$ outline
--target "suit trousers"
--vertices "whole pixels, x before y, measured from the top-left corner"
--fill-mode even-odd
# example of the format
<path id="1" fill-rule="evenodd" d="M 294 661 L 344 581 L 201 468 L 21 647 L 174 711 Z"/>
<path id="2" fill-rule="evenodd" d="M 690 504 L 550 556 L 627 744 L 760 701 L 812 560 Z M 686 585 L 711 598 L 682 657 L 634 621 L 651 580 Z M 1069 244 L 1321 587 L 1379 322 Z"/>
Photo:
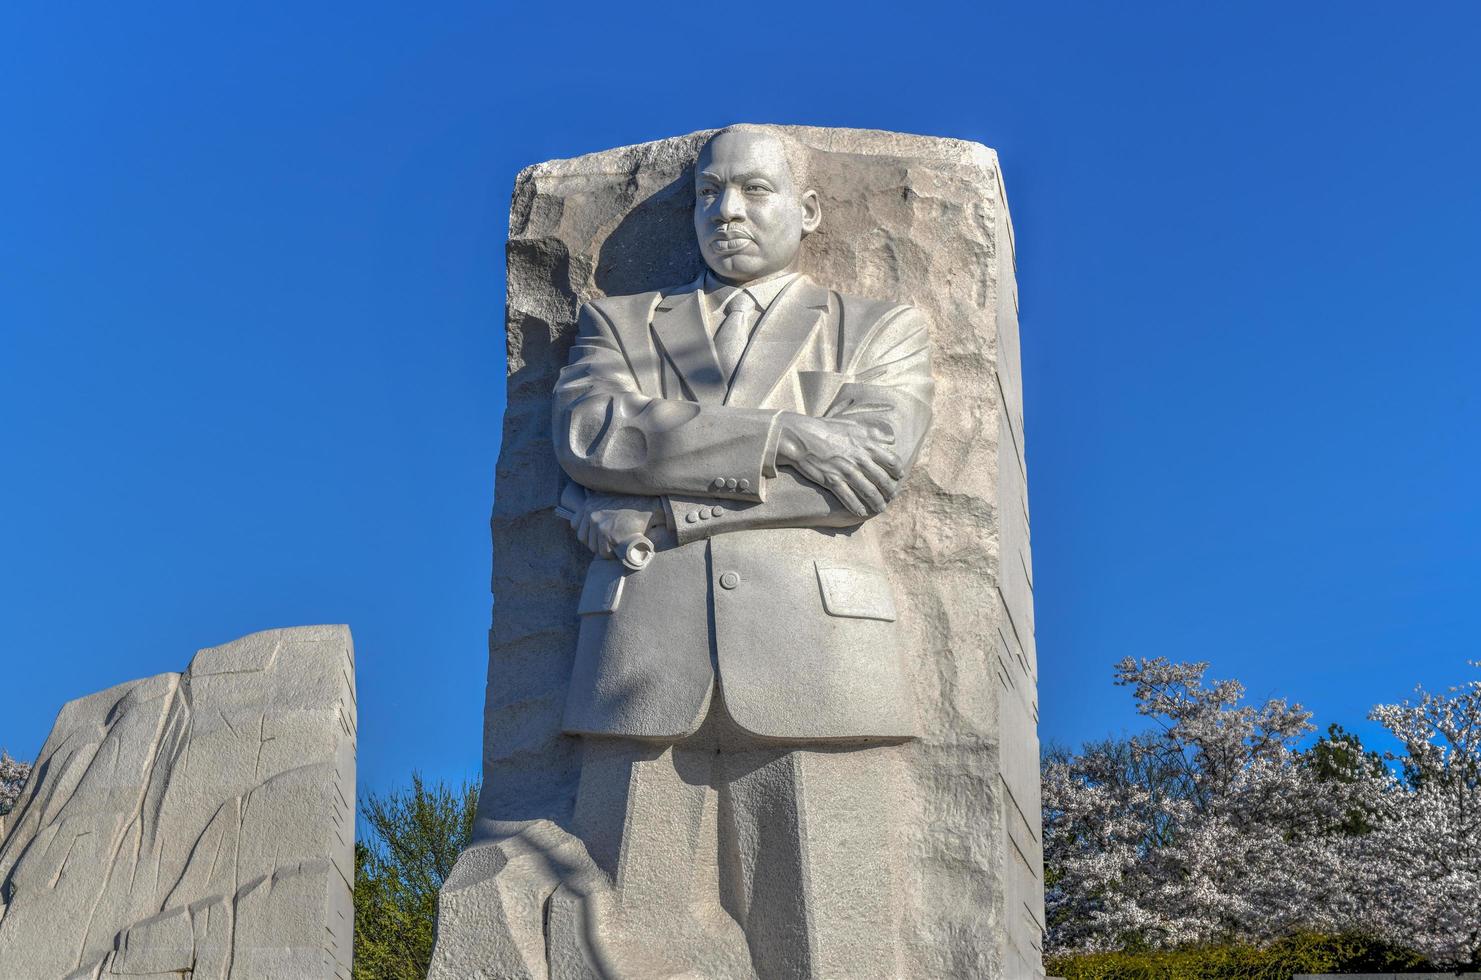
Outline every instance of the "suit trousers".
<path id="1" fill-rule="evenodd" d="M 614 965 L 595 972 L 626 977 L 757 977 L 761 980 L 804 978 L 867 980 L 900 977 L 897 796 L 903 775 L 899 743 L 782 743 L 761 739 L 739 728 L 729 716 L 717 683 L 705 721 L 694 735 L 675 743 L 655 743 L 617 737 L 585 736 L 574 828 L 610 885 L 600 923 L 587 923 L 583 932 L 602 935 Z"/>

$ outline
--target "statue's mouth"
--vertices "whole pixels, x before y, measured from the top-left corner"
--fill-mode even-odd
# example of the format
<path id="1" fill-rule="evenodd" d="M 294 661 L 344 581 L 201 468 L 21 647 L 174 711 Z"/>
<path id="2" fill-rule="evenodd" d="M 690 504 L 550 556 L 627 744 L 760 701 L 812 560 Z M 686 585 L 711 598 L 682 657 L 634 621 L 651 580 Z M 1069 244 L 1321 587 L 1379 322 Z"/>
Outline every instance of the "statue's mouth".
<path id="1" fill-rule="evenodd" d="M 725 254 L 737 252 L 743 249 L 751 243 L 751 238 L 743 236 L 733 236 L 721 237 L 717 236 L 711 239 L 712 246 L 718 253 Z"/>

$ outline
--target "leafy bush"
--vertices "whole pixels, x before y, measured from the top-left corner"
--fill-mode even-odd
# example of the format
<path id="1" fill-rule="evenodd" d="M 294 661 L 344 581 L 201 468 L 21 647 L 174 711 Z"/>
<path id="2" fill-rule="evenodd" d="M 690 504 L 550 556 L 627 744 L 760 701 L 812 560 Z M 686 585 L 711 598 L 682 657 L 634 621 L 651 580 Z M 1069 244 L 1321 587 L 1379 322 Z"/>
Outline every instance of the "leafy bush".
<path id="1" fill-rule="evenodd" d="M 410 786 L 382 796 L 371 794 L 361 802 L 366 838 L 356 843 L 354 969 L 355 980 L 424 980 L 431 960 L 439 890 L 472 832 L 478 795 L 478 784 L 465 784 L 455 789 L 440 783 L 429 786 L 414 772 Z"/>
<path id="2" fill-rule="evenodd" d="M 1372 939 L 1351 935 L 1327 935 L 1304 933 L 1287 937 L 1264 947 L 1230 944 L 1171 950 L 1095 953 L 1052 958 L 1046 962 L 1048 974 L 1068 980 L 1290 980 L 1297 973 L 1388 972 L 1426 968 L 1424 959 L 1413 953 Z"/>

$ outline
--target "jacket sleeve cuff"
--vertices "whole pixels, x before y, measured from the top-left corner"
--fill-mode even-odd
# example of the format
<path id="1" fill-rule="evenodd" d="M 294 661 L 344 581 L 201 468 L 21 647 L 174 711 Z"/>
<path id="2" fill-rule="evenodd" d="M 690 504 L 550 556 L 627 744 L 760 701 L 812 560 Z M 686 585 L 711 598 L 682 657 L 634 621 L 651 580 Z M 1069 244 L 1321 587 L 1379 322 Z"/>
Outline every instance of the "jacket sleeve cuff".
<path id="1" fill-rule="evenodd" d="M 728 518 L 732 520 L 738 511 L 733 505 L 711 498 L 664 497 L 678 544 L 682 545 L 707 538 L 720 531 Z"/>
<path id="2" fill-rule="evenodd" d="M 774 478 L 777 474 L 776 457 L 779 441 L 782 413 L 778 412 L 773 416 L 764 447 L 761 468 L 761 476 L 766 479 Z M 764 482 L 758 489 L 758 496 L 764 501 Z"/>
<path id="3" fill-rule="evenodd" d="M 738 438 L 726 452 L 714 454 L 707 465 L 715 467 L 713 476 L 701 479 L 686 486 L 674 488 L 692 496 L 710 498 L 711 503 L 727 500 L 749 503 L 764 502 L 768 470 L 774 475 L 774 461 L 779 434 L 779 412 L 757 412 L 752 417 L 750 431 Z M 675 513 L 676 518 L 682 519 L 682 515 Z"/>

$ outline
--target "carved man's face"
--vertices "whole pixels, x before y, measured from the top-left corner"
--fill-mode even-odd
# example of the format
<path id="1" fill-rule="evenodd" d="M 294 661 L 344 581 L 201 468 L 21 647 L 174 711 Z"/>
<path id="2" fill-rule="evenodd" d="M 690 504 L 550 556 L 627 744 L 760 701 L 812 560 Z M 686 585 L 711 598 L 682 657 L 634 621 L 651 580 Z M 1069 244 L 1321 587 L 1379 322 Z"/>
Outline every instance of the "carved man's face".
<path id="1" fill-rule="evenodd" d="M 710 141 L 701 153 L 696 166 L 696 196 L 694 214 L 696 234 L 706 264 L 718 277 L 736 283 L 745 283 L 788 270 L 795 265 L 803 236 L 817 228 L 821 217 L 817 192 L 797 187 L 782 144 L 766 132 L 740 131 L 725 133 Z"/>

